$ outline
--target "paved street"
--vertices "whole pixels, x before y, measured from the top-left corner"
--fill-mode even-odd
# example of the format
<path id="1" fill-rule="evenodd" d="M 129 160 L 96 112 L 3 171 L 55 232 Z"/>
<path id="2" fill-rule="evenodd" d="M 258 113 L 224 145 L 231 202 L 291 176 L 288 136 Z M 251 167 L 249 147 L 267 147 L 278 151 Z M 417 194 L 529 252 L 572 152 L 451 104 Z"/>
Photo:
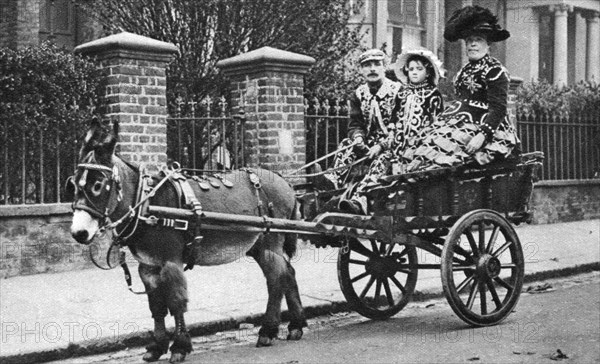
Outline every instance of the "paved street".
<path id="1" fill-rule="evenodd" d="M 127 347 L 144 346 L 149 342 L 152 323 L 145 295 L 132 295 L 127 289 L 120 270 L 104 271 L 96 268 L 77 271 L 15 277 L 0 281 L 0 316 L 2 320 L 2 342 L 0 348 L 0 361 L 10 363 L 31 363 L 91 354 L 110 353 Z M 238 328 L 240 324 L 249 322 L 258 323 L 265 309 L 266 295 L 265 282 L 259 267 L 244 256 L 234 263 L 215 267 L 197 267 L 187 273 L 190 296 L 190 307 L 185 319 L 195 336 Z M 600 254 L 600 220 L 586 220 L 574 222 L 546 225 L 525 225 L 517 227 L 525 258 L 525 277 L 527 281 L 558 277 L 599 270 Z M 297 255 L 293 260 L 303 303 L 312 316 L 338 311 L 346 304 L 337 277 L 337 249 L 318 249 L 302 243 Z M 399 316 L 408 318 L 414 308 L 418 311 L 424 299 L 441 296 L 440 272 L 436 270 L 423 270 L 419 275 L 416 290 L 418 294 Z M 439 258 L 419 251 L 419 263 L 439 263 Z M 462 325 L 460 321 L 447 306 L 442 312 L 453 325 Z M 134 272 L 134 288 L 140 289 L 139 277 Z M 31 300 L 31 292 L 44 299 Z M 169 318 L 167 325 L 171 330 L 173 320 Z M 315 330 L 306 333 L 308 340 Z M 132 272 L 137 271 L 132 263 Z"/>
<path id="2" fill-rule="evenodd" d="M 188 358 L 188 363 L 234 363 L 263 362 L 271 363 L 388 362 L 456 362 L 533 363 L 563 361 L 570 363 L 600 362 L 600 272 L 594 272 L 575 276 L 526 284 L 520 301 L 515 311 L 501 325 L 484 328 L 470 328 L 457 318 L 443 299 L 414 303 L 388 321 L 370 321 L 354 313 L 340 313 L 311 319 L 304 338 L 298 342 L 277 341 L 272 348 L 254 348 L 257 329 L 250 328 L 224 332 L 209 336 L 194 338 L 194 351 Z M 142 363 L 143 348 L 133 348 L 128 350 L 62 362 L 67 363 Z M 280 338 L 285 336 L 283 325 Z M 166 354 L 161 362 L 168 362 Z"/>

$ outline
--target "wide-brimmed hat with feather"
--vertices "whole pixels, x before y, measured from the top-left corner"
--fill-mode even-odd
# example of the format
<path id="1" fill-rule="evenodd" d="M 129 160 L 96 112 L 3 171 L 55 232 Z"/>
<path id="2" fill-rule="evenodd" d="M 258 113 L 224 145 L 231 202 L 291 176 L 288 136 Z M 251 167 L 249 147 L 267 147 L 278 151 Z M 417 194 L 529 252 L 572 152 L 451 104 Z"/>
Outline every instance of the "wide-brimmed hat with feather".
<path id="1" fill-rule="evenodd" d="M 454 12 L 446 24 L 444 32 L 444 38 L 450 42 L 454 42 L 460 39 L 464 39 L 471 35 L 480 35 L 485 36 L 488 42 L 497 42 L 505 40 L 510 37 L 510 33 L 498 24 L 498 18 L 487 9 L 479 6 L 468 6 Z"/>
<path id="2" fill-rule="evenodd" d="M 408 60 L 412 56 L 419 56 L 425 58 L 431 65 L 433 73 L 431 76 L 431 80 L 434 85 L 438 85 L 440 77 L 444 77 L 445 70 L 443 68 L 442 63 L 434 53 L 429 50 L 421 48 L 415 49 L 403 49 L 401 54 L 393 66 L 393 68 L 398 79 L 404 84 L 408 84 L 408 77 L 404 71 Z"/>

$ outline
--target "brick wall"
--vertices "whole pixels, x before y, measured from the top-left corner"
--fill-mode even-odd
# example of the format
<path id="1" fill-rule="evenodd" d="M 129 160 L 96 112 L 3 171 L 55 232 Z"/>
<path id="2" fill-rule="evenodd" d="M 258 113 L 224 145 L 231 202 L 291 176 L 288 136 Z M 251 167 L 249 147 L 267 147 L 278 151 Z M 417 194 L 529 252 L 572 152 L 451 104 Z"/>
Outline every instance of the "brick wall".
<path id="1" fill-rule="evenodd" d="M 596 219 L 600 218 L 600 180 L 582 180 L 580 181 L 545 181 L 537 183 L 533 192 L 533 200 L 534 224 L 541 224 L 574 221 Z"/>
<path id="2" fill-rule="evenodd" d="M 102 64 L 107 74 L 107 89 L 106 93 L 107 107 L 106 114 L 110 119 L 120 122 L 119 154 L 131 162 L 142 162 L 157 165 L 166 163 L 166 118 L 167 114 L 166 101 L 166 86 L 165 63 L 161 62 L 132 59 L 111 58 L 103 61 Z"/>
<path id="3" fill-rule="evenodd" d="M 66 204 L 56 204 L 54 205 L 42 205 L 22 207 L 19 211 L 12 211 L 12 216 L 0 215 L 0 279 L 21 275 L 66 271 L 93 267 L 89 257 L 89 248 L 81 244 L 76 243 L 71 237 L 69 231 L 72 215 L 70 206 Z"/>
<path id="4" fill-rule="evenodd" d="M 124 32 L 80 45 L 74 50 L 83 54 L 97 56 L 106 77 L 106 116 L 112 120 L 120 123 L 120 137 L 118 147 L 118 153 L 128 161 L 145 163 L 150 170 L 156 171 L 166 163 L 166 118 L 167 114 L 166 97 L 166 68 L 177 49 L 174 45 L 130 33 Z"/>
<path id="5" fill-rule="evenodd" d="M 517 123 L 517 119 L 516 115 L 517 111 L 517 89 L 523 84 L 523 79 L 518 77 L 511 77 L 508 94 L 507 105 L 507 111 L 509 118 L 513 123 L 516 127 Z"/>
<path id="6" fill-rule="evenodd" d="M 281 169 L 293 164 L 302 165 L 305 160 L 303 87 L 303 79 L 302 75 L 269 72 L 262 74 L 257 74 L 255 79 L 236 81 L 231 82 L 237 87 L 233 93 L 233 105 L 239 105 L 244 102 L 244 111 L 246 115 L 246 133 L 245 137 L 248 144 L 245 149 L 251 152 L 245 157 L 249 165 L 260 165 L 269 169 Z"/>
<path id="7" fill-rule="evenodd" d="M 107 116 L 120 122 L 121 129 L 119 146 L 121 155 L 127 160 L 135 162 L 146 162 L 150 170 L 156 170 L 166 162 L 166 67 L 177 49 L 174 45 L 129 33 L 121 33 L 81 45 L 76 51 L 97 57 L 106 77 Z M 18 275 L 63 271 L 92 267 L 89 255 L 90 248 L 77 243 L 71 237 L 69 231 L 72 216 L 70 204 L 1 206 L 0 211 L 0 278 Z"/>
<path id="8" fill-rule="evenodd" d="M 310 57 L 267 47 L 221 61 L 217 65 L 230 78 L 232 93 L 232 107 L 242 107 L 246 117 L 245 142 L 246 160 L 248 165 L 284 172 L 299 167 L 305 163 L 305 148 L 304 103 L 303 97 L 304 85 L 304 75 L 315 60 Z"/>

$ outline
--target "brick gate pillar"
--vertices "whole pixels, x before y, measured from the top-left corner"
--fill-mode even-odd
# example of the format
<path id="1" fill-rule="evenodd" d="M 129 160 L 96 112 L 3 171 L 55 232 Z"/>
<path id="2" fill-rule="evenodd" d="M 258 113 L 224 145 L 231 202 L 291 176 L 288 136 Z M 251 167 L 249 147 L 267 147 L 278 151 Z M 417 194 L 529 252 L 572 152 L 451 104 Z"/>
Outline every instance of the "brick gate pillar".
<path id="1" fill-rule="evenodd" d="M 304 75 L 315 61 L 312 57 L 267 47 L 259 49 L 218 62 L 217 66 L 230 78 L 232 93 L 232 107 L 242 107 L 246 116 L 245 141 L 244 149 L 247 154 L 246 163 L 250 166 L 259 166 L 267 169 L 285 172 L 303 165 L 306 159 L 304 113 Z"/>
<path id="2" fill-rule="evenodd" d="M 144 162 L 150 170 L 154 171 L 167 162 L 166 118 L 167 114 L 166 85 L 166 67 L 173 58 L 178 49 L 175 45 L 127 32 L 123 32 L 83 44 L 75 48 L 75 52 L 85 55 L 97 57 L 101 68 L 105 71 L 106 83 L 106 116 L 120 124 L 120 132 L 118 150 L 121 156 L 132 162 Z"/>
<path id="3" fill-rule="evenodd" d="M 510 81 L 508 94 L 507 105 L 507 113 L 516 129 L 518 121 L 517 116 L 517 94 L 518 88 L 523 84 L 523 79 L 519 77 L 512 76 Z"/>

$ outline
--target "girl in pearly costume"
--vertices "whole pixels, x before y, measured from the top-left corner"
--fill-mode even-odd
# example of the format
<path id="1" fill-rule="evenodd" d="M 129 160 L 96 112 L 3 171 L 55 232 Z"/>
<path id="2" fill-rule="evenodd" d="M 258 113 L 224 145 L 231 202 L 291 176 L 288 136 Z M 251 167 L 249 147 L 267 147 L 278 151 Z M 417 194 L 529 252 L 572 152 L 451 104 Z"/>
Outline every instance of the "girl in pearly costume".
<path id="1" fill-rule="evenodd" d="M 340 209 L 351 213 L 366 214 L 367 209 L 366 197 L 362 194 L 365 189 L 376 183 L 379 178 L 391 174 L 393 161 L 401 159 L 406 148 L 413 146 L 417 137 L 424 128 L 432 125 L 443 108 L 442 96 L 437 87 L 440 77 L 441 63 L 431 51 L 422 49 L 405 51 L 399 58 L 396 64 L 395 71 L 402 84 L 394 100 L 394 106 L 388 127 L 386 140 L 381 140 L 382 151 L 372 163 L 366 176 L 348 193 L 349 198 L 340 201 Z"/>

